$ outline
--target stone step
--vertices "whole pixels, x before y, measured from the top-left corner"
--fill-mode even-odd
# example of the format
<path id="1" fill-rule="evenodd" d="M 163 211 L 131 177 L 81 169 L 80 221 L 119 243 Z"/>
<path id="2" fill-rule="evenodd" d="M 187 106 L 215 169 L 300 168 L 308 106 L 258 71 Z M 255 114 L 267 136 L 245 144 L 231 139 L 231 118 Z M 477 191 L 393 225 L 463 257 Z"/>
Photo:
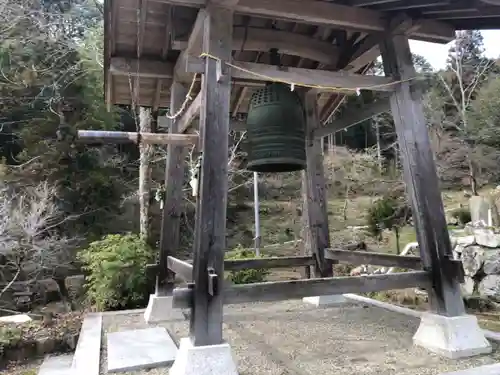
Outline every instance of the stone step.
<path id="1" fill-rule="evenodd" d="M 486 365 L 478 367 L 471 368 L 469 369 L 452 372 L 442 373 L 439 375 L 496 375 L 500 374 L 500 363 L 495 363 L 497 364 Z"/>
<path id="2" fill-rule="evenodd" d="M 73 358 L 73 354 L 68 355 L 50 356 L 46 356 L 38 372 L 38 375 L 66 375 L 70 374 Z"/>
<path id="3" fill-rule="evenodd" d="M 76 349 L 73 358 L 71 369 L 71 375 L 99 375 L 100 369 L 101 334 L 102 330 L 102 314 L 98 313 L 87 314 L 84 320 L 81 329 Z"/>

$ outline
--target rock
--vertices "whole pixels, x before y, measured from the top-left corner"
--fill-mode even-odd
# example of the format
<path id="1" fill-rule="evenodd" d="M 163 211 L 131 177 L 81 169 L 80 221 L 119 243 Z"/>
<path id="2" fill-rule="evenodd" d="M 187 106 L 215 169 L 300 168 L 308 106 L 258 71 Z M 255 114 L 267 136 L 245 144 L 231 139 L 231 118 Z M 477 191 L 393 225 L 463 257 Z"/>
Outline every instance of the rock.
<path id="1" fill-rule="evenodd" d="M 483 266 L 483 272 L 488 275 L 499 274 L 500 274 L 500 250 L 490 250 L 485 252 L 485 258 Z"/>
<path id="2" fill-rule="evenodd" d="M 469 276 L 465 276 L 465 280 L 464 283 L 460 284 L 461 291 L 463 296 L 470 296 L 474 293 L 475 281 Z"/>
<path id="3" fill-rule="evenodd" d="M 462 251 L 461 258 L 463 265 L 464 270 L 466 275 L 471 277 L 476 275 L 483 265 L 485 258 L 485 250 L 479 246 L 471 246 L 467 247 Z"/>
<path id="4" fill-rule="evenodd" d="M 76 334 L 69 334 L 65 336 L 65 342 L 67 346 L 70 350 L 75 350 L 77 345 L 78 339 L 78 335 Z"/>
<path id="5" fill-rule="evenodd" d="M 466 307 L 477 311 L 490 311 L 495 310 L 495 303 L 484 297 L 479 296 L 475 295 L 476 296 L 472 296 L 464 298 L 464 302 Z"/>
<path id="6" fill-rule="evenodd" d="M 36 343 L 36 347 L 37 355 L 41 356 L 52 353 L 55 349 L 56 345 L 56 340 L 50 337 L 46 337 L 39 339 Z"/>
<path id="7" fill-rule="evenodd" d="M 18 314 L 16 315 L 12 315 L 0 317 L 0 322 L 3 323 L 23 324 L 24 323 L 29 322 L 32 320 L 28 315 L 24 314 Z"/>
<path id="8" fill-rule="evenodd" d="M 478 289 L 480 295 L 488 297 L 496 302 L 500 301 L 500 275 L 488 275 L 483 278 L 479 284 Z"/>
<path id="9" fill-rule="evenodd" d="M 466 247 L 472 245 L 473 245 L 476 243 L 475 236 L 473 235 L 465 235 L 467 236 L 455 237 L 454 240 L 456 241 L 457 247 L 458 245 Z"/>
<path id="10" fill-rule="evenodd" d="M 367 267 L 363 265 L 361 265 L 351 270 L 350 275 L 351 276 L 359 276 L 367 273 Z"/>
<path id="11" fill-rule="evenodd" d="M 68 293 L 71 299 L 76 300 L 77 300 L 84 296 L 85 290 L 84 286 L 85 282 L 85 278 L 84 275 L 74 275 L 76 276 L 71 276 L 66 278 L 65 280 L 65 284 L 68 291 Z"/>
<path id="12" fill-rule="evenodd" d="M 56 282 L 51 278 L 48 279 L 43 279 L 38 281 L 36 287 L 35 285 L 36 291 L 36 297 L 35 297 L 40 304 L 44 305 L 51 302 L 60 301 L 60 291 L 58 286 Z"/>
<path id="13" fill-rule="evenodd" d="M 472 196 L 469 200 L 469 207 L 471 215 L 471 223 L 482 222 L 489 223 L 489 219 L 490 215 L 489 216 L 490 205 L 489 200 L 485 198 L 480 196 Z"/>
<path id="14" fill-rule="evenodd" d="M 491 248 L 496 248 L 500 247 L 500 234 L 496 233 L 491 229 L 483 228 L 475 228 L 474 231 L 475 239 L 477 244 L 483 246 Z"/>

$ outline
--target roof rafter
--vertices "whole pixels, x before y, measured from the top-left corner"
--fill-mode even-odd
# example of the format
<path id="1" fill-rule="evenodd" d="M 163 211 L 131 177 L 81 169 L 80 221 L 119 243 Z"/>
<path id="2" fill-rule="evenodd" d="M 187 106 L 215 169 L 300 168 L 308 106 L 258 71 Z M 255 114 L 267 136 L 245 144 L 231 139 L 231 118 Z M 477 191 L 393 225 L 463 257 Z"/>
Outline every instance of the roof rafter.
<path id="1" fill-rule="evenodd" d="M 351 29 L 369 32 L 383 32 L 387 26 L 383 12 L 374 10 L 343 5 L 320 1 L 282 0 L 239 0 L 235 5 L 220 4 L 233 9 L 236 13 L 240 13 L 304 23 Z M 422 26 L 411 35 L 415 39 L 443 43 L 447 43 L 454 38 L 454 28 L 445 24 L 430 20 L 422 20 Z M 158 0 L 158 1 L 174 5 L 202 8 L 206 5 L 206 0 Z"/>
<path id="2" fill-rule="evenodd" d="M 243 48 L 244 51 L 267 52 L 272 48 L 277 48 L 280 53 L 302 57 L 329 65 L 335 65 L 339 56 L 339 52 L 338 48 L 331 44 L 311 37 L 290 32 L 270 29 L 256 28 L 249 28 L 245 31 L 245 27 L 235 27 L 233 30 L 233 51 L 239 51 Z M 187 49 L 188 45 L 187 41 L 177 40 L 173 42 L 172 49 L 183 50 Z"/>

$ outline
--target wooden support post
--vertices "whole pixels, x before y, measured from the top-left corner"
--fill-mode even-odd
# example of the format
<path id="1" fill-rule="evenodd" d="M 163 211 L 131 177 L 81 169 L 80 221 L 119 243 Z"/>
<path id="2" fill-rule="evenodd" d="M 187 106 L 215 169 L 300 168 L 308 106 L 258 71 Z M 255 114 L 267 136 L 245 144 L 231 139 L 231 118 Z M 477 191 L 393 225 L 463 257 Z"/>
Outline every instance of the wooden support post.
<path id="1" fill-rule="evenodd" d="M 305 226 L 304 232 L 305 238 L 304 248 L 306 253 L 313 254 L 316 260 L 315 271 L 315 277 L 333 277 L 332 261 L 325 258 L 325 249 L 330 246 L 330 241 L 328 221 L 327 204 L 325 189 L 325 182 L 323 162 L 323 157 L 320 139 L 314 137 L 314 131 L 319 125 L 317 102 L 317 94 L 311 91 L 304 95 L 304 100 L 306 120 L 306 144 L 307 166 L 306 170 L 302 174 L 302 181 L 304 209 L 303 211 Z"/>
<path id="2" fill-rule="evenodd" d="M 448 272 L 452 251 L 439 185 L 437 173 L 429 138 L 422 103 L 422 94 L 416 81 L 412 81 L 416 74 L 407 37 L 400 34 L 385 38 L 381 45 L 381 50 L 386 74 L 392 76 L 396 81 L 400 81 L 390 99 L 403 165 L 406 187 L 412 209 L 422 261 L 424 268 L 431 271 L 433 288 L 428 291 L 431 311 L 446 316 L 462 316 L 465 312 L 457 278 Z"/>
<path id="3" fill-rule="evenodd" d="M 187 148 L 182 146 L 168 145 L 167 150 L 167 154 L 165 176 L 165 191 L 164 204 L 162 216 L 162 228 L 160 240 L 159 261 L 159 273 L 157 277 L 156 295 L 162 295 L 169 294 L 173 286 L 175 274 L 168 269 L 168 256 L 174 255 L 179 246 L 180 240 L 180 222 L 182 211 L 183 192 L 182 192 L 184 177 L 185 163 Z M 170 112 L 173 113 L 180 107 L 185 99 L 188 89 L 178 82 L 174 81 L 171 87 L 171 105 Z M 178 118 L 171 121 L 169 133 L 178 133 Z"/>
<path id="4" fill-rule="evenodd" d="M 202 95 L 200 115 L 200 138 L 202 157 L 199 195 L 197 205 L 193 260 L 194 302 L 191 314 L 190 331 L 191 340 L 195 346 L 213 345 L 222 344 L 223 297 L 221 292 L 224 275 L 224 261 L 226 226 L 226 215 L 228 180 L 228 144 L 231 78 L 228 69 L 222 68 L 223 75 L 221 76 L 220 64 L 214 59 L 206 58 L 204 76 L 200 93 Z M 208 13 L 204 20 L 203 51 L 221 58 L 222 62 L 231 60 L 232 45 L 233 15 L 232 11 L 214 6 L 209 6 L 204 10 Z M 219 287 L 211 296 L 210 274 L 209 266 L 218 277 Z"/>

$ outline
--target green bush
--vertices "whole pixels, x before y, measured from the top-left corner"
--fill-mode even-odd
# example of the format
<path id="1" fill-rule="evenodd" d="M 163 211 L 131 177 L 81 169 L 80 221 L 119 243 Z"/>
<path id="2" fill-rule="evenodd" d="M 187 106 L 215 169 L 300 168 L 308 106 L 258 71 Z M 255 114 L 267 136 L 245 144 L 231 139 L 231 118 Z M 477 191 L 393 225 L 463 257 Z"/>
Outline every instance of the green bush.
<path id="1" fill-rule="evenodd" d="M 393 199 L 388 197 L 384 197 L 376 201 L 369 207 L 367 215 L 367 224 L 369 228 L 369 232 L 374 236 L 379 236 L 385 228 L 391 230 L 396 226 L 396 214 L 398 206 L 398 202 Z"/>
<path id="2" fill-rule="evenodd" d="M 17 346 L 21 340 L 22 336 L 22 332 L 21 329 L 17 327 L 13 327 L 9 325 L 0 325 L 0 359 L 4 354 L 5 349 L 9 348 L 13 348 Z"/>
<path id="3" fill-rule="evenodd" d="M 144 306 L 149 293 L 149 285 L 146 273 L 146 265 L 153 259 L 153 251 L 147 244 L 136 235 L 128 234 L 126 235 L 107 235 L 102 240 L 91 243 L 88 248 L 82 251 L 79 256 L 87 275 L 86 279 L 87 297 L 88 302 L 101 311 L 134 308 Z"/>
<path id="4" fill-rule="evenodd" d="M 400 228 L 407 224 L 410 217 L 410 208 L 404 201 L 388 196 L 384 196 L 384 197 L 374 202 L 368 210 L 367 219 L 368 231 L 374 236 L 378 236 L 381 240 L 382 232 L 387 229 L 394 232 L 396 237 L 396 250 L 399 255 L 400 251 Z"/>
<path id="5" fill-rule="evenodd" d="M 268 269 L 247 269 L 239 271 L 229 271 L 229 279 L 235 284 L 245 284 L 262 282 L 266 281 L 266 276 L 270 273 Z M 256 258 L 254 251 L 248 249 L 244 249 L 240 244 L 238 247 L 232 251 L 226 253 L 225 256 L 226 259 L 247 259 Z"/>
<path id="6" fill-rule="evenodd" d="M 456 209 L 451 212 L 451 216 L 455 219 L 462 225 L 464 225 L 470 222 L 471 222 L 471 214 L 469 209 L 461 207 Z"/>

